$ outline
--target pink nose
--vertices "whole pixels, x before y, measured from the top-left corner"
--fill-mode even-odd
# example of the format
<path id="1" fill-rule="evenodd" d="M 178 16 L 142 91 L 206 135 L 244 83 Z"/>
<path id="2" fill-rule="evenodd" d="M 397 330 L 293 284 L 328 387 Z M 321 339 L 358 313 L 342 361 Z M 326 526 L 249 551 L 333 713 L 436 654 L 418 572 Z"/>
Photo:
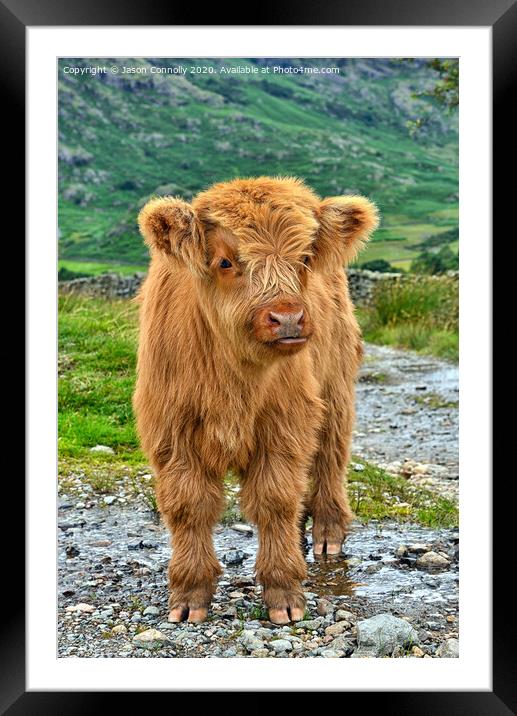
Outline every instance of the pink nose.
<path id="1" fill-rule="evenodd" d="M 269 320 L 273 327 L 274 333 L 279 337 L 297 337 L 300 335 L 303 325 L 304 312 L 301 310 L 295 313 L 293 312 L 269 312 Z"/>

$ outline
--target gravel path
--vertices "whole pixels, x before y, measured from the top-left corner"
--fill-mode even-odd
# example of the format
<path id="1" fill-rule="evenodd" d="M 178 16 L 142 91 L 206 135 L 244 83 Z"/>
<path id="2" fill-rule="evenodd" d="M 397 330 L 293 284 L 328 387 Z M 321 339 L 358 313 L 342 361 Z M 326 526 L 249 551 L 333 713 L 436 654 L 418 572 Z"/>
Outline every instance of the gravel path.
<path id="1" fill-rule="evenodd" d="M 145 503 L 120 492 L 104 497 L 87 492 L 83 497 L 61 494 L 59 502 L 59 591 L 58 656 L 63 657 L 249 657 L 260 658 L 457 657 L 458 649 L 458 531 L 371 521 L 366 527 L 356 524 L 345 544 L 343 558 L 329 562 L 314 562 L 308 552 L 309 574 L 305 585 L 308 613 L 304 622 L 279 628 L 268 621 L 252 574 L 258 539 L 252 527 L 219 526 L 214 536 L 217 553 L 224 568 L 207 623 L 197 625 L 167 623 L 167 564 L 170 554 L 168 532 Z M 443 362 L 375 346 L 368 346 L 357 394 L 357 421 L 353 452 L 445 495 L 456 496 L 458 480 L 457 429 L 457 369 Z"/>
<path id="2" fill-rule="evenodd" d="M 457 500 L 459 471 L 458 444 L 458 391 L 459 381 L 458 366 L 432 357 L 423 356 L 382 346 L 368 345 L 357 388 L 356 411 L 356 427 L 353 440 L 353 452 L 396 474 L 402 474 L 417 484 L 427 487 L 445 496 Z"/>

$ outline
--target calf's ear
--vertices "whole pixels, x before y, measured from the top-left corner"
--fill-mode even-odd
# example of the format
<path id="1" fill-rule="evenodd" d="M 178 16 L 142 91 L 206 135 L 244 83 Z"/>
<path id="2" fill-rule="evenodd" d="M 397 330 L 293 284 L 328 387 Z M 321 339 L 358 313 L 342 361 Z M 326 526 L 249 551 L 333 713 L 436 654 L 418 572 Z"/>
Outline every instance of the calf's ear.
<path id="1" fill-rule="evenodd" d="M 157 250 L 174 257 L 184 262 L 190 270 L 199 275 L 205 275 L 207 270 L 207 260 L 205 238 L 203 228 L 192 206 L 183 200 L 172 197 L 163 197 L 150 200 L 142 209 L 138 218 L 139 227 L 147 245 L 153 250 Z"/>
<path id="2" fill-rule="evenodd" d="M 319 228 L 314 248 L 316 262 L 325 270 L 334 270 L 352 261 L 379 224 L 379 218 L 377 206 L 363 196 L 339 196 L 324 199 L 320 204 L 317 216 L 319 223 Z"/>

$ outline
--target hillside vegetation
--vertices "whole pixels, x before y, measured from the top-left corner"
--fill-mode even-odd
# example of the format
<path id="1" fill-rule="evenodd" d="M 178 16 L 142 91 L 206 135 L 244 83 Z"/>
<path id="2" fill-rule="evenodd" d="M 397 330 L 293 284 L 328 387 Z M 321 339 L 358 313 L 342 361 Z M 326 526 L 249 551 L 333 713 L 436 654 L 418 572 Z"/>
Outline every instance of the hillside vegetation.
<path id="1" fill-rule="evenodd" d="M 215 181 L 262 174 L 299 175 L 322 196 L 356 192 L 371 196 L 380 206 L 383 224 L 358 262 L 383 259 L 406 269 L 423 248 L 432 252 L 449 245 L 457 253 L 458 187 L 458 149 L 457 116 L 430 100 L 413 96 L 434 86 L 438 75 L 423 61 L 370 59 L 344 60 L 302 60 L 78 59 L 66 58 L 59 62 L 59 204 L 60 260 L 85 263 L 145 266 L 148 254 L 136 229 L 136 215 L 149 196 L 171 194 L 188 198 Z M 269 65 L 338 66 L 340 74 L 314 75 L 221 75 L 220 67 Z M 111 65 L 139 67 L 139 74 L 72 75 L 64 72 L 65 66 Z M 211 67 L 211 73 L 190 75 L 152 74 L 150 68 L 182 65 Z M 408 130 L 408 123 L 423 119 L 417 133 Z"/>

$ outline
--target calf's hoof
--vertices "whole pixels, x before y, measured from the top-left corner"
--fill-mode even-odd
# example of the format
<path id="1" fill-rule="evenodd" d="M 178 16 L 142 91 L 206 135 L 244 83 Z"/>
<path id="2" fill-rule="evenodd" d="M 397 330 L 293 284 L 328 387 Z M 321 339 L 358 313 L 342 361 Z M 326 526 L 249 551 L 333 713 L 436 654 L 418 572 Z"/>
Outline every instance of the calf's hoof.
<path id="1" fill-rule="evenodd" d="M 168 621 L 174 623 L 185 621 L 193 623 L 200 623 L 206 620 L 212 596 L 212 585 L 201 587 L 188 591 L 178 590 L 172 589 L 169 599 L 169 610 Z"/>
<path id="2" fill-rule="evenodd" d="M 346 511 L 333 518 L 325 517 L 314 517 L 312 531 L 313 553 L 316 559 L 321 559 L 325 557 L 336 558 L 340 556 L 342 552 L 342 545 L 347 533 L 351 519 L 351 515 Z"/>
<path id="3" fill-rule="evenodd" d="M 281 588 L 266 588 L 264 591 L 264 600 L 268 610 L 269 618 L 272 623 L 282 625 L 303 620 L 305 612 L 305 599 L 302 592 L 297 590 L 289 590 Z"/>
<path id="4" fill-rule="evenodd" d="M 185 604 L 178 606 L 171 609 L 168 616 L 168 621 L 174 623 L 178 623 L 183 621 L 187 621 L 191 623 L 200 623 L 206 620 L 208 613 L 208 609 L 204 607 L 190 608 Z"/>
<path id="5" fill-rule="evenodd" d="M 337 557 L 341 554 L 342 548 L 342 542 L 330 542 L 322 541 L 320 542 L 315 542 L 313 545 L 313 553 L 316 559 L 324 558 L 325 555 L 331 557 Z"/>

